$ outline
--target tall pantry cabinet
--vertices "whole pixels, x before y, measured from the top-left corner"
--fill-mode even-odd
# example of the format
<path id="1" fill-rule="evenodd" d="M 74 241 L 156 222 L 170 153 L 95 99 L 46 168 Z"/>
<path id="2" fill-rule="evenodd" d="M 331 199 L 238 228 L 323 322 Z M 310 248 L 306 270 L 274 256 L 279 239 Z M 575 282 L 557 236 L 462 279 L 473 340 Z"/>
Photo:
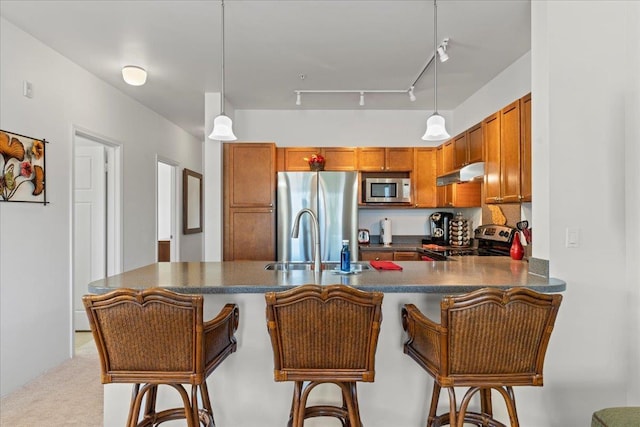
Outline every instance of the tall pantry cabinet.
<path id="1" fill-rule="evenodd" d="M 274 143 L 224 143 L 223 147 L 224 163 L 223 170 L 224 192 L 224 241 L 223 260 L 275 260 L 275 231 L 276 165 L 276 148 Z"/>

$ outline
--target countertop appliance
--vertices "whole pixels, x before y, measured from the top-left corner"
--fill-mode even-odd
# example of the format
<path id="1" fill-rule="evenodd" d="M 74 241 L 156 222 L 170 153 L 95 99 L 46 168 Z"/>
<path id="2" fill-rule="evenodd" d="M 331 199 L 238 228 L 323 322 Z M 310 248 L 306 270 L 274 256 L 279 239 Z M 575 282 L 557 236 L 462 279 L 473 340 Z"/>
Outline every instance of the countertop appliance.
<path id="1" fill-rule="evenodd" d="M 277 261 L 313 261 L 313 251 L 314 245 L 311 220 L 310 215 L 304 215 L 300 221 L 299 237 L 295 239 L 291 237 L 294 218 L 302 208 L 310 208 L 318 218 L 320 235 L 321 259 L 324 262 L 328 261 L 339 262 L 343 239 L 349 241 L 352 262 L 358 260 L 358 205 L 357 201 L 358 187 L 357 172 L 340 172 L 321 171 L 317 172 L 278 172 L 277 201 Z"/>
<path id="2" fill-rule="evenodd" d="M 504 225 L 489 224 L 480 226 L 474 230 L 474 244 L 470 247 L 464 247 L 434 244 L 430 239 L 423 239 L 423 248 L 426 252 L 432 252 L 446 256 L 467 256 L 471 255 L 480 256 L 510 256 L 510 248 L 514 235 L 518 229 Z"/>
<path id="3" fill-rule="evenodd" d="M 429 217 L 430 226 L 431 234 L 431 243 L 438 245 L 449 245 L 449 234 L 450 222 L 454 216 L 452 213 L 444 212 L 433 212 Z"/>
<path id="4" fill-rule="evenodd" d="M 411 203 L 411 186 L 409 178 L 390 178 L 366 178 L 364 182 L 365 188 L 364 187 L 365 201 L 367 203 Z"/>

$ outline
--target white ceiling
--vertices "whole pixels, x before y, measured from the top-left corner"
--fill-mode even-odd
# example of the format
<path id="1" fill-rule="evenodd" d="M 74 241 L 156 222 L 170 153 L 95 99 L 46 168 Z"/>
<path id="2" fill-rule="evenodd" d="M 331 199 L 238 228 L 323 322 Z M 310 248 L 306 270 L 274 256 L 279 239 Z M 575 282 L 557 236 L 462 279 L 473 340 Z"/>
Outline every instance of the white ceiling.
<path id="1" fill-rule="evenodd" d="M 225 96 L 234 109 L 433 109 L 433 66 L 429 68 L 415 86 L 416 102 L 410 102 L 406 94 L 365 94 L 365 107 L 358 107 L 359 94 L 304 95 L 301 106 L 295 106 L 295 90 L 405 90 L 414 82 L 433 53 L 433 2 L 426 0 L 225 0 Z M 110 0 L 106 1 L 0 0 L 0 15 L 100 78 L 129 95 L 199 138 L 204 138 L 204 92 L 219 92 L 221 85 L 221 9 L 219 0 L 177 1 Z M 448 36 L 450 61 L 438 64 L 438 109 L 452 110 L 530 49 L 530 0 L 438 0 L 438 42 Z M 126 64 L 142 65 L 149 73 L 147 85 L 132 88 L 122 81 L 120 70 Z"/>

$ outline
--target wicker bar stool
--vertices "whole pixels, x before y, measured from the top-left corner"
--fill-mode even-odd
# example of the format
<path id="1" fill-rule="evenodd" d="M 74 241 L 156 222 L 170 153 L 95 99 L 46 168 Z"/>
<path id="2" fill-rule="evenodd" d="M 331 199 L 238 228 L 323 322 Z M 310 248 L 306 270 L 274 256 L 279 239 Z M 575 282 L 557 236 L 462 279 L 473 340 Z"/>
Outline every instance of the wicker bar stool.
<path id="1" fill-rule="evenodd" d="M 188 427 L 205 426 L 215 426 L 206 380 L 213 370 L 230 354 L 236 351 L 236 340 L 234 334 L 238 327 L 239 309 L 235 304 L 227 304 L 215 318 L 207 322 L 203 322 L 203 296 L 178 294 L 161 288 L 142 290 L 120 289 L 101 295 L 84 295 L 83 300 L 100 358 L 102 383 L 134 383 L 127 426 L 132 427 L 155 426 L 168 420 L 185 419 Z M 178 391 L 184 407 L 156 411 L 156 398 L 159 385 L 167 385 Z M 183 384 L 191 384 L 191 397 L 187 392 Z M 143 400 L 145 404 L 144 414 L 140 415 Z M 204 408 L 197 407 L 199 398 Z"/>
<path id="2" fill-rule="evenodd" d="M 375 355 L 381 320 L 381 307 L 383 294 L 379 292 L 366 292 L 342 285 L 319 286 L 315 285 L 306 285 L 278 293 L 272 292 L 266 293 L 268 331 L 270 335 L 274 357 L 274 381 L 294 381 L 294 391 L 288 426 L 302 427 L 306 418 L 326 416 L 339 418 L 343 426 L 361 427 L 356 385 L 357 381 L 374 382 Z M 342 395 L 342 406 L 323 405 L 307 406 L 307 399 L 317 384 L 332 383 L 340 388 Z"/>
<path id="3" fill-rule="evenodd" d="M 426 317 L 412 304 L 405 305 L 402 310 L 402 322 L 408 338 L 404 345 L 404 352 L 411 357 L 434 378 L 434 383 L 427 426 L 451 425 L 461 427 L 467 422 L 477 426 L 506 426 L 493 418 L 491 390 L 495 390 L 504 398 L 512 427 L 519 426 L 514 397 L 513 386 L 543 386 L 543 366 L 545 354 L 562 296 L 541 294 L 525 288 L 514 288 L 505 291 L 493 288 L 484 288 L 461 296 L 446 296 L 441 302 L 441 323 L 437 324 Z M 436 415 L 439 396 L 442 386 L 448 390 L 450 407 L 449 412 L 440 415 Z M 467 411 L 471 399 L 477 392 L 480 397 L 480 412 Z M 454 388 L 459 386 L 468 387 L 458 409 Z"/>

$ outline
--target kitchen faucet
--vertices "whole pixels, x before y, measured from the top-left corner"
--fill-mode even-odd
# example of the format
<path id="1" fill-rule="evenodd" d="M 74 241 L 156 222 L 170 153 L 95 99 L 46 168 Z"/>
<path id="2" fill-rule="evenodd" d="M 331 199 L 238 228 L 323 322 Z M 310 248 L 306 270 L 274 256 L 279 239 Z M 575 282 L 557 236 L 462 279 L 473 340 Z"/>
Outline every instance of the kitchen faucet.
<path id="1" fill-rule="evenodd" d="M 319 225 L 318 220 L 316 215 L 310 208 L 305 208 L 300 210 L 296 216 L 291 234 L 291 238 L 298 238 L 299 234 L 299 224 L 301 216 L 305 213 L 309 214 L 312 220 L 314 240 L 315 245 L 314 256 L 314 269 L 318 274 L 321 270 L 321 255 L 320 246 Z"/>

